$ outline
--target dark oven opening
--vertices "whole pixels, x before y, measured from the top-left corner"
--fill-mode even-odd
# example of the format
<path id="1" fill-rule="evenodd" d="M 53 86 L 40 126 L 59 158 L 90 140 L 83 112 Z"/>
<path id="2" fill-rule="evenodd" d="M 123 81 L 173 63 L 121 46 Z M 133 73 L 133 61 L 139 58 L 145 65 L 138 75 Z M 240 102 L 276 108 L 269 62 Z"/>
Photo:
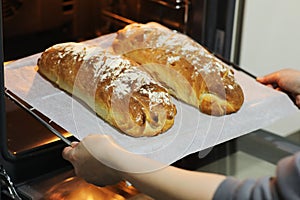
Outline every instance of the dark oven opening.
<path id="1" fill-rule="evenodd" d="M 57 192 L 58 186 L 79 185 L 79 180 L 75 178 L 70 165 L 61 156 L 61 151 L 66 145 L 29 112 L 31 106 L 14 95 L 4 84 L 4 61 L 8 62 L 41 52 L 49 46 L 60 42 L 85 40 L 106 34 L 114 32 L 130 23 L 136 22 L 145 23 L 151 21 L 156 21 L 172 29 L 187 34 L 210 50 L 219 54 L 229 60 L 230 56 L 235 5 L 235 0 L 100 0 L 93 0 L 89 1 L 81 0 L 4 0 L 0 2 L 1 8 L 1 55 L 0 83 L 1 87 L 0 106 L 0 118 L 1 178 L 9 176 L 11 181 L 24 199 L 42 199 L 46 192 L 49 197 Z M 213 161 L 201 159 L 195 154 L 173 164 L 190 170 Z M 116 193 L 124 197 L 130 197 L 139 193 L 135 189 L 121 184 L 105 189 L 108 195 Z M 71 135 L 36 110 L 34 112 L 40 115 L 42 119 L 71 140 L 76 140 Z M 9 181 L 1 181 L 2 191 L 9 195 Z M 225 156 L 224 152 L 228 152 L 222 150 L 223 153 L 215 154 L 209 158 L 218 159 Z M 65 193 L 71 195 L 71 191 L 60 190 L 60 194 Z M 235 150 L 230 147 L 230 153 Z M 224 148 L 223 144 L 220 149 Z"/>

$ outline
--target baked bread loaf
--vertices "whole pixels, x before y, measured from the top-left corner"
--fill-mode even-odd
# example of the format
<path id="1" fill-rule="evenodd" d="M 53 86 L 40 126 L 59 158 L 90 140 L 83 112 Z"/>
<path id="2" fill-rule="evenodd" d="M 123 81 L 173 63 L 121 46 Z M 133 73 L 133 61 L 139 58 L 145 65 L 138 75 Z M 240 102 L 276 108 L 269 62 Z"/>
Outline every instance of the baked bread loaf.
<path id="1" fill-rule="evenodd" d="M 84 102 L 92 109 L 103 119 L 113 126 L 126 134 L 134 137 L 149 136 L 154 136 L 167 130 L 173 125 L 176 112 L 176 107 L 172 102 L 167 90 L 146 73 L 136 66 L 137 64 L 121 56 L 94 46 L 90 46 L 80 43 L 63 43 L 52 46 L 44 51 L 38 61 L 38 72 L 62 89 L 73 95 Z"/>
<path id="2" fill-rule="evenodd" d="M 185 102 L 198 108 L 201 112 L 212 115 L 218 116 L 237 112 L 241 107 L 244 101 L 244 97 L 242 89 L 235 79 L 233 70 L 228 66 L 206 50 L 205 48 L 187 36 L 171 30 L 161 25 L 154 22 L 144 24 L 130 24 L 123 29 L 119 30 L 113 44 L 113 49 L 117 54 L 121 54 L 128 58 L 133 60 L 138 63 L 158 81 L 168 89 L 169 93 Z"/>

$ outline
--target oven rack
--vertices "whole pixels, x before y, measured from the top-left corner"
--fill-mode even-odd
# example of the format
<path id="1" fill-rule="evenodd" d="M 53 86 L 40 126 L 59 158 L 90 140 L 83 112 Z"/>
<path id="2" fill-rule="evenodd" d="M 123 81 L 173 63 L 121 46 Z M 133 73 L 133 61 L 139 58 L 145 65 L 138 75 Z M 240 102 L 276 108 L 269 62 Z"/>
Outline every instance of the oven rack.
<path id="1" fill-rule="evenodd" d="M 9 89 L 5 88 L 5 94 L 8 98 L 14 102 L 19 106 L 30 114 L 44 126 L 48 129 L 65 143 L 65 144 L 70 145 L 71 145 L 71 141 L 66 137 L 63 135 L 66 135 L 67 131 L 43 114 L 35 108 L 33 107 L 29 104 L 24 101 L 12 92 Z"/>
<path id="2" fill-rule="evenodd" d="M 189 4 L 191 4 L 190 0 L 139 0 L 137 4 L 135 12 L 136 12 L 138 16 L 137 18 L 139 19 L 134 19 L 121 13 L 116 12 L 109 8 L 103 9 L 101 12 L 104 17 L 108 18 L 108 21 L 114 21 L 118 23 L 122 24 L 122 26 L 127 25 L 131 23 L 139 22 L 142 23 L 140 18 L 145 18 L 140 16 L 139 17 L 141 10 L 141 1 L 152 3 L 156 5 L 166 9 L 177 10 L 183 10 L 182 23 L 177 21 L 173 21 L 165 18 L 159 17 L 157 20 L 161 23 L 165 24 L 167 26 L 178 30 L 184 33 L 187 33 L 189 18 L 189 13 L 191 5 Z"/>

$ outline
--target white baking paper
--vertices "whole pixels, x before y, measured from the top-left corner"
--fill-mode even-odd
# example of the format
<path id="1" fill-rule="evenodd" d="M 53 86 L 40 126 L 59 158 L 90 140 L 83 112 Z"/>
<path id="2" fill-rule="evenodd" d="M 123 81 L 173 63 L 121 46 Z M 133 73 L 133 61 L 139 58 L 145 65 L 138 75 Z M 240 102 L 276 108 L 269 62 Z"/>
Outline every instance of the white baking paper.
<path id="1" fill-rule="evenodd" d="M 245 96 L 245 101 L 242 107 L 237 113 L 220 117 L 209 116 L 201 113 L 195 108 L 174 99 L 173 100 L 177 107 L 178 112 L 176 116 L 174 126 L 166 132 L 158 136 L 152 137 L 135 138 L 122 134 L 95 115 L 92 111 L 76 101 L 69 95 L 55 87 L 36 72 L 36 66 L 37 60 L 40 54 L 36 54 L 10 63 L 5 66 L 5 87 L 56 123 L 79 139 L 81 139 L 89 134 L 95 133 L 111 135 L 117 143 L 129 151 L 146 156 L 165 163 L 169 164 L 189 154 L 212 147 L 216 145 L 269 125 L 280 119 L 299 111 L 286 94 L 279 92 L 260 84 L 256 80 L 241 72 L 235 71 L 236 78 L 243 89 Z M 111 48 L 111 43 L 116 34 L 110 34 L 85 42 L 91 44 L 96 44 L 105 48 Z"/>

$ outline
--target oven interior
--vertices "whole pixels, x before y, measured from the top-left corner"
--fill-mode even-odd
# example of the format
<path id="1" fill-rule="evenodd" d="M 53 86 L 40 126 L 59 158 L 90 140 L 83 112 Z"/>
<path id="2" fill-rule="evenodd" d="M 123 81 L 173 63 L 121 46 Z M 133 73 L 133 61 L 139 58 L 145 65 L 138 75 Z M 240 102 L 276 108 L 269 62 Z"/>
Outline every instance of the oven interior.
<path id="1" fill-rule="evenodd" d="M 61 154 L 62 150 L 66 145 L 38 120 L 29 113 L 30 105 L 18 98 L 4 86 L 4 63 L 8 62 L 40 52 L 51 45 L 66 41 L 81 41 L 114 32 L 132 22 L 141 22 L 156 21 L 170 28 L 184 33 L 190 36 L 213 52 L 229 60 L 232 49 L 232 39 L 239 41 L 239 38 L 233 38 L 234 17 L 236 6 L 236 0 L 114 0 L 94 0 L 88 1 L 78 0 L 2 0 L 0 5 L 2 14 L 1 23 L 1 93 L 1 111 L 0 116 L 1 138 L 0 142 L 1 154 L 0 160 L 1 168 L 1 197 L 12 199 L 60 199 L 129 199 L 152 199 L 123 182 L 113 186 L 101 188 L 89 184 L 74 176 L 71 165 L 62 158 Z M 297 145 L 286 145 L 285 140 L 270 133 L 261 130 L 214 147 L 207 156 L 202 157 L 200 152 L 188 156 L 172 164 L 179 167 L 192 170 L 208 170 L 204 167 L 215 163 L 221 159 L 225 159 L 225 163 L 231 163 L 232 165 L 221 164 L 214 172 L 229 174 L 234 172 L 234 160 L 230 156 L 238 152 L 242 152 L 253 155 L 257 144 L 269 145 L 270 152 L 259 154 L 259 159 L 263 159 L 273 164 L 280 158 L 297 150 Z M 70 140 L 77 140 L 73 136 L 46 117 L 36 111 L 41 118 Z M 282 146 L 289 148 L 281 148 L 277 141 L 281 141 Z M 271 151 L 278 151 L 274 158 Z M 258 138 L 257 135 L 264 135 Z"/>

